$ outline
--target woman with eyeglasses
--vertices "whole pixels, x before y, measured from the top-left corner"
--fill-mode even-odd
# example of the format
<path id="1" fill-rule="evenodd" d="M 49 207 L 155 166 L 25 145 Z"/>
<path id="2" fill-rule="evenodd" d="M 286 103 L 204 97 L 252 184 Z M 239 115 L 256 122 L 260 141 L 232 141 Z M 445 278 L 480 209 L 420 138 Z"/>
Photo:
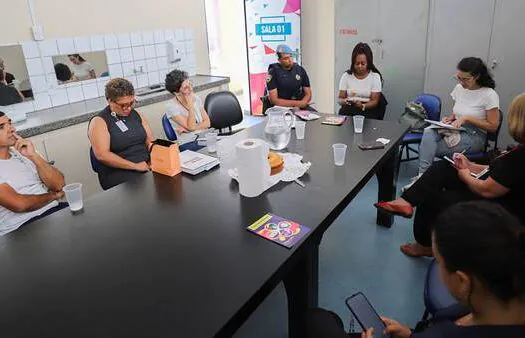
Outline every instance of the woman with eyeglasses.
<path id="1" fill-rule="evenodd" d="M 165 89 L 174 95 L 173 99 L 166 104 L 166 114 L 175 125 L 175 131 L 177 135 L 177 140 L 180 145 L 186 145 L 186 148 L 190 147 L 190 143 L 195 143 L 199 132 L 210 128 L 210 120 L 208 115 L 203 106 L 202 100 L 193 92 L 192 85 L 186 72 L 175 69 L 166 75 L 165 82 Z"/>
<path id="2" fill-rule="evenodd" d="M 150 160 L 149 149 L 154 139 L 149 125 L 145 117 L 134 109 L 135 97 L 133 85 L 128 80 L 120 78 L 109 80 L 105 87 L 105 96 L 109 105 L 90 121 L 88 133 L 94 155 L 100 163 L 97 171 L 101 187 L 105 190 L 122 183 L 150 170 L 149 162 Z"/>
<path id="3" fill-rule="evenodd" d="M 525 174 L 523 170 L 525 166 L 525 92 L 515 98 L 509 108 L 507 119 L 509 134 L 519 145 L 513 149 L 498 156 L 487 165 L 477 164 L 469 161 L 465 155 L 457 153 L 450 157 L 453 164 L 446 161 L 437 161 L 408 189 L 403 192 L 400 197 L 392 201 L 375 203 L 376 207 L 384 212 L 411 219 L 415 212 L 413 231 L 416 243 L 406 243 L 399 248 L 404 254 L 412 257 L 431 256 L 431 232 L 437 215 L 448 207 L 463 201 L 485 199 L 489 199 L 502 205 L 525 224 L 525 209 L 523 201 L 525 194 Z"/>
<path id="4" fill-rule="evenodd" d="M 435 157 L 449 156 L 456 152 L 461 152 L 466 150 L 470 152 L 478 152 L 484 150 L 487 133 L 496 132 L 500 124 L 499 115 L 499 97 L 495 90 L 495 83 L 485 64 L 481 59 L 474 57 L 468 57 L 461 60 L 457 66 L 456 78 L 458 83 L 451 94 L 454 104 L 452 113 L 441 120 L 443 122 L 457 128 L 463 128 L 460 132 L 449 132 L 442 129 L 425 128 L 419 150 L 419 170 L 418 175 L 412 179 L 411 185 L 430 167 Z M 410 184 L 404 188 L 408 188 Z"/>

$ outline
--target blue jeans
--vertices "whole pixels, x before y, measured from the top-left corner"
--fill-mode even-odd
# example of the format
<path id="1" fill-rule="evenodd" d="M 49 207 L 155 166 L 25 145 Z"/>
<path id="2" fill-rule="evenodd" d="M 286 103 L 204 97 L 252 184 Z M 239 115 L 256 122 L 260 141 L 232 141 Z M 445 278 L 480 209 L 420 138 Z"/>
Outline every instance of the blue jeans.
<path id="1" fill-rule="evenodd" d="M 426 128 L 424 131 L 421 143 L 419 147 L 419 174 L 424 173 L 430 166 L 432 164 L 435 157 L 450 156 L 457 152 L 461 152 L 470 146 L 469 152 L 476 152 L 484 150 L 486 138 L 486 133 L 477 128 L 470 126 L 465 126 L 466 131 L 461 131 L 461 141 L 455 146 L 449 148 L 441 135 L 437 131 L 437 129 Z"/>

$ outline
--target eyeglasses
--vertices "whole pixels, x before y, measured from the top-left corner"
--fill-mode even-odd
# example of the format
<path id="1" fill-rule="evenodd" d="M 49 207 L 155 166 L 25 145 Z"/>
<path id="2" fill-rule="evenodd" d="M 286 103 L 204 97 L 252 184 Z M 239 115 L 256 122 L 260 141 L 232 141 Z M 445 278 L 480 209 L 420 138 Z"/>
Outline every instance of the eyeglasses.
<path id="1" fill-rule="evenodd" d="M 112 102 L 120 108 L 120 109 L 125 110 L 131 108 L 136 104 L 136 100 L 135 99 L 129 103 L 119 103 L 114 101 Z"/>
<path id="2" fill-rule="evenodd" d="M 462 82 L 464 83 L 469 81 L 473 79 L 473 77 L 460 77 L 456 75 L 456 76 L 453 77 L 457 80 L 457 81 Z"/>

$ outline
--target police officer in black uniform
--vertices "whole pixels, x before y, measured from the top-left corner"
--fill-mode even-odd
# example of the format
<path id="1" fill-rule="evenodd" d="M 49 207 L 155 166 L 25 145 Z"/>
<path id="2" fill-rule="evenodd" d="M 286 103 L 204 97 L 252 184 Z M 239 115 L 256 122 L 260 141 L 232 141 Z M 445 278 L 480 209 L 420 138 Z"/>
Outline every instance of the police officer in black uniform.
<path id="1" fill-rule="evenodd" d="M 304 68 L 294 62 L 293 57 L 294 53 L 290 47 L 286 45 L 279 45 L 276 50 L 278 58 L 278 63 L 271 64 L 268 69 L 267 84 L 269 102 L 271 106 L 275 105 L 300 109 L 315 110 L 309 105 L 312 95 L 309 78 Z"/>

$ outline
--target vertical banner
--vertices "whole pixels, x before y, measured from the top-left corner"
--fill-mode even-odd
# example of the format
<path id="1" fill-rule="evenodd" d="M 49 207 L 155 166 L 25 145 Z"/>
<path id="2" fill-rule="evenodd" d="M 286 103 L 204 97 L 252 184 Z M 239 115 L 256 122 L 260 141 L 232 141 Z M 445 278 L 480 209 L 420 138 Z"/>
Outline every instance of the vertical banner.
<path id="1" fill-rule="evenodd" d="M 300 57 L 300 22 L 301 0 L 245 0 L 245 14 L 247 35 L 248 67 L 249 77 L 251 113 L 258 115 L 262 114 L 262 104 L 260 97 L 264 95 L 268 66 L 272 63 L 278 62 L 275 50 L 279 44 L 285 44 L 297 52 L 297 57 Z M 295 62 L 299 63 L 301 61 L 296 58 Z"/>

